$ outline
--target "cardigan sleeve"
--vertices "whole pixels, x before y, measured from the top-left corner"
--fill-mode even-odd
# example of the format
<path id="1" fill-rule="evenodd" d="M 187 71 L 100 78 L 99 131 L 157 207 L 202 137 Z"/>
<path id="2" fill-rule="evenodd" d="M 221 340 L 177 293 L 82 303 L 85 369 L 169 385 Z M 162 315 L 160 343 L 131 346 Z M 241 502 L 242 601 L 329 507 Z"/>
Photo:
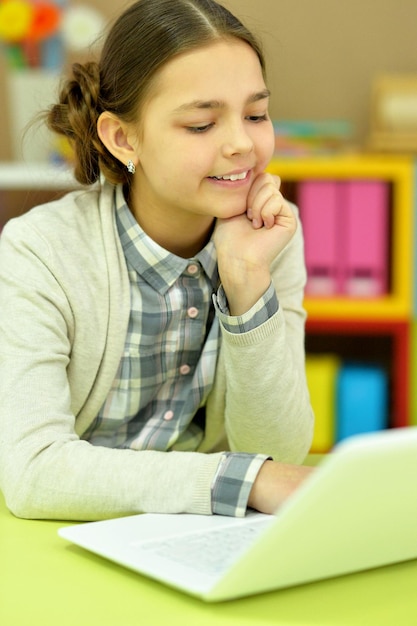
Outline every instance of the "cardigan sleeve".
<path id="1" fill-rule="evenodd" d="M 277 258 L 272 267 L 272 280 L 278 297 L 279 309 L 264 323 L 248 332 L 238 333 L 232 332 L 222 324 L 222 345 L 214 388 L 208 403 L 208 421 L 207 438 L 200 449 L 209 449 L 212 444 L 216 447 L 214 435 L 222 423 L 227 444 L 230 450 L 270 455 L 274 460 L 289 463 L 301 463 L 309 451 L 313 433 L 314 419 L 306 381 L 305 366 L 304 330 L 306 315 L 302 305 L 306 278 L 301 224 L 299 224 L 296 233 L 290 242 Z"/>
<path id="2" fill-rule="evenodd" d="M 18 517 L 81 520 L 94 520 L 142 512 L 183 512 L 211 514 L 211 485 L 222 457 L 220 453 L 207 454 L 180 452 L 139 451 L 99 447 L 81 439 L 77 427 L 80 414 L 86 424 L 96 417 L 95 408 L 104 401 L 107 387 L 100 382 L 105 378 L 111 381 L 121 355 L 116 344 L 111 351 L 108 345 L 109 308 L 118 306 L 119 294 L 110 303 L 105 286 L 115 282 L 117 276 L 108 276 L 98 243 L 94 248 L 100 223 L 96 220 L 89 236 L 88 258 L 67 224 L 61 233 L 66 248 L 57 246 L 57 233 L 61 228 L 51 207 L 45 219 L 52 233 L 38 232 L 36 219 L 32 216 L 13 220 L 3 231 L 0 243 L 0 483 L 8 508 Z M 124 320 L 114 313 L 112 324 L 118 327 L 122 347 L 125 333 Z M 80 394 L 80 389 L 97 389 L 101 384 L 104 388 L 93 403 L 87 391 Z M 111 269 L 117 267 L 117 258 L 113 256 L 107 261 Z"/>

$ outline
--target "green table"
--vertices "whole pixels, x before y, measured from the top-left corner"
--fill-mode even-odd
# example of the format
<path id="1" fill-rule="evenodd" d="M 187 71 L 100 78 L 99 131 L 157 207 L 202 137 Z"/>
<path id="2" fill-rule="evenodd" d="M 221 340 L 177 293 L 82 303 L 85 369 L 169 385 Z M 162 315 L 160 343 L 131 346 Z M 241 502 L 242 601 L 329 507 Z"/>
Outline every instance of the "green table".
<path id="1" fill-rule="evenodd" d="M 267 625 L 284 626 L 414 626 L 417 622 L 417 560 L 379 569 L 220 604 L 208 605 L 136 574 L 69 544 L 57 536 L 57 529 L 67 522 L 31 521 L 16 519 L 7 510 L 0 493 L 0 560 L 2 573 L 0 580 L 0 625 L 5 626 L 129 626 L 137 625 L 152 626 L 229 626 Z"/>

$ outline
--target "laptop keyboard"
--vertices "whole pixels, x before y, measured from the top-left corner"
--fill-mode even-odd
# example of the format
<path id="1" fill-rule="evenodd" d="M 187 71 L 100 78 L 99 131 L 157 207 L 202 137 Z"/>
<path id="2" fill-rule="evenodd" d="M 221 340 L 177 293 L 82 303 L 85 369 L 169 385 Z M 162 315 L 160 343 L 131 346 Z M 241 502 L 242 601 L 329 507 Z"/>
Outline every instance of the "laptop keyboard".
<path id="1" fill-rule="evenodd" d="M 240 555 L 246 551 L 256 538 L 266 527 L 270 522 L 269 518 L 246 524 L 239 525 L 206 531 L 191 532 L 184 535 L 174 536 L 168 539 L 150 541 L 140 545 L 141 549 L 152 552 L 159 556 L 176 562 L 184 566 L 212 575 L 224 572 Z"/>

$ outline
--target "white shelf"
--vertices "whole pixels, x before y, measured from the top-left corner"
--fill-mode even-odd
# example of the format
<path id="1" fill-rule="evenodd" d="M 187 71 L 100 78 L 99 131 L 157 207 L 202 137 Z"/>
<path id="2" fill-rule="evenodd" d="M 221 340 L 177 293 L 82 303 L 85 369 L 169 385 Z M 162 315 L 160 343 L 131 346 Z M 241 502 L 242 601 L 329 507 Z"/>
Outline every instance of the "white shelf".
<path id="1" fill-rule="evenodd" d="M 60 190 L 73 189 L 81 186 L 74 178 L 72 172 L 65 166 L 54 166 L 47 164 L 42 164 L 19 162 L 0 162 L 0 190 Z"/>

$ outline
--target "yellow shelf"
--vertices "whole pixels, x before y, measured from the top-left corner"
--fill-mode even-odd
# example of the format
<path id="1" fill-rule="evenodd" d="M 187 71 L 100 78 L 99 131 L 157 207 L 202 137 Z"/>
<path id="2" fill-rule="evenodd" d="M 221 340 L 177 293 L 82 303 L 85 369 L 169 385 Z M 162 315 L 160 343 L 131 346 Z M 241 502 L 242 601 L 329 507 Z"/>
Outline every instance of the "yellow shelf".
<path id="1" fill-rule="evenodd" d="M 306 298 L 305 305 L 310 317 L 314 319 L 336 318 L 391 320 L 409 319 L 412 315 L 413 303 L 412 299 L 413 245 L 413 185 L 414 169 L 412 157 L 403 156 L 368 155 L 351 155 L 305 158 L 274 158 L 269 167 L 269 171 L 281 177 L 284 182 L 298 182 L 310 179 L 334 180 L 359 179 L 373 179 L 384 180 L 392 185 L 391 256 L 391 292 L 384 297 L 372 299 L 342 298 Z"/>
<path id="2" fill-rule="evenodd" d="M 342 179 L 359 178 L 376 178 L 391 181 L 393 177 L 402 176 L 412 167 L 412 158 L 407 156 L 388 155 L 356 154 L 349 153 L 345 155 L 317 156 L 305 158 L 281 157 L 276 157 L 271 161 L 268 170 L 279 176 L 284 180 L 301 180 L 311 178 L 333 179 L 338 178 Z"/>
<path id="3" fill-rule="evenodd" d="M 327 319 L 352 319 L 365 321 L 374 320 L 406 321 L 410 319 L 411 311 L 411 303 L 408 299 L 391 296 L 387 296 L 383 298 L 367 299 L 355 299 L 347 297 L 343 298 L 305 298 L 304 305 L 310 319 L 320 320 Z"/>

